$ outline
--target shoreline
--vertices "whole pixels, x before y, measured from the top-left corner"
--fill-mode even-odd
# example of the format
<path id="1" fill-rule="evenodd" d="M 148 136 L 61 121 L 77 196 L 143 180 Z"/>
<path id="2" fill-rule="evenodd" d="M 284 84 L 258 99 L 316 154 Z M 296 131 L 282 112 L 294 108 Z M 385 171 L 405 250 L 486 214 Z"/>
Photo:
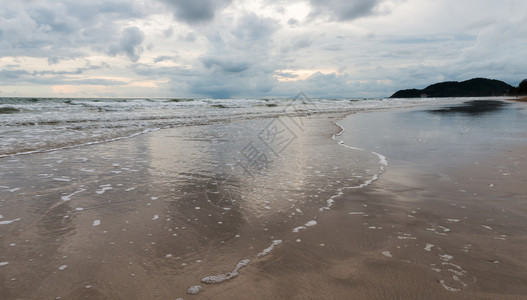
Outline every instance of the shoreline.
<path id="1" fill-rule="evenodd" d="M 527 102 L 527 96 L 518 96 L 515 98 L 508 99 L 506 100 L 521 102 Z"/>
<path id="2" fill-rule="evenodd" d="M 148 115 L 147 123 L 137 127 L 131 122 L 129 130 L 121 130 L 124 125 L 119 123 L 120 119 L 128 120 L 128 118 L 121 115 L 117 118 L 118 122 L 113 124 L 106 113 L 98 114 L 91 114 L 84 119 L 84 116 L 79 119 L 79 111 L 72 111 L 73 116 L 64 116 L 68 121 L 64 124 L 60 119 L 39 121 L 39 116 L 29 113 L 28 117 L 37 119 L 28 123 L 33 125 L 28 127 L 23 123 L 18 125 L 17 114 L 10 115 L 9 127 L 13 126 L 22 132 L 28 132 L 25 139 L 20 140 L 20 136 L 11 136 L 13 131 L 3 131 L 6 145 L 1 145 L 4 141 L 0 138 L 0 144 L 2 151 L 0 158 L 17 156 L 43 152 L 48 152 L 110 142 L 138 135 L 145 132 L 169 128 L 218 124 L 235 120 L 241 120 L 265 118 L 307 116 L 314 115 L 366 111 L 372 111 L 400 107 L 411 107 L 430 104 L 411 99 L 407 99 L 403 101 L 392 100 L 385 102 L 386 100 L 378 99 L 374 100 L 362 100 L 354 101 L 342 100 L 328 104 L 315 101 L 309 101 L 301 106 L 289 105 L 273 107 L 268 110 L 261 110 L 258 106 L 254 107 L 256 111 L 250 111 L 246 108 L 226 107 L 226 115 L 218 114 L 212 109 L 193 116 L 189 119 L 177 117 L 183 112 L 175 110 L 176 115 L 154 115 Z M 45 126 L 51 126 L 44 129 L 58 135 L 51 139 L 45 134 L 37 140 L 28 137 L 36 130 L 42 130 L 39 126 L 40 122 Z M 71 125 L 80 134 L 73 136 L 67 134 Z M 140 121 L 144 120 L 140 115 L 133 115 L 130 121 Z M 86 128 L 81 124 L 86 121 L 93 122 L 93 128 Z M 462 100 L 462 99 L 440 100 L 445 104 Z M 15 138 L 18 146 L 13 148 L 8 146 Z M 71 109 L 70 104 L 63 109 Z M 107 128 L 101 131 L 96 128 Z M 31 110 L 31 106 L 23 109 Z"/>
<path id="3" fill-rule="evenodd" d="M 33 299 L 40 295 L 70 297 L 113 294 L 117 298 L 139 295 L 147 299 L 159 289 L 164 294 L 184 295 L 187 288 L 199 284 L 200 279 L 224 275 L 238 263 L 258 254 L 256 260 L 269 259 L 273 244 L 279 249 L 283 246 L 273 243 L 296 228 L 302 232 L 316 225 L 320 207 L 328 205 L 325 201 L 341 191 L 325 187 L 325 183 L 339 185 L 341 163 L 331 168 L 325 165 L 325 155 L 348 156 L 349 151 L 330 138 L 340 129 L 333 121 L 350 113 L 315 115 L 301 123 L 285 119 L 257 119 L 236 121 L 220 124 L 168 129 L 113 142 L 46 153 L 39 153 L 0 161 L 0 168 L 7 171 L 0 188 L 0 195 L 10 196 L 2 208 L 2 219 L 0 241 L 3 279 L 18 278 L 2 288 L 8 296 Z M 253 144 L 264 138 L 262 130 L 280 125 L 296 141 L 286 149 L 274 148 L 280 155 L 267 152 L 273 159 L 256 179 L 245 178 L 243 169 L 233 170 L 230 161 L 249 144 Z M 31 273 L 40 274 L 38 286 L 53 287 L 49 290 L 25 288 L 26 279 L 30 274 L 23 266 L 26 260 L 35 261 L 34 252 L 42 254 Z M 178 286 L 160 286 L 154 282 L 168 280 L 163 270 L 173 270 L 172 278 Z M 226 199 L 222 197 L 232 186 L 248 200 L 244 200 L 235 194 Z M 111 282 L 128 282 L 127 287 L 112 291 Z M 130 283 L 140 279 L 146 284 L 130 290 Z M 286 179 L 292 183 L 276 189 L 276 184 Z M 303 170 L 302 178 L 297 178 L 290 170 Z M 95 256 L 103 261 L 98 263 L 86 258 Z M 230 173 L 224 181 L 220 177 L 226 170 Z M 226 163 L 226 168 L 220 168 L 219 159 Z M 28 170 L 23 177 L 16 170 Z M 226 153 L 231 153 L 234 157 L 222 158 Z M 63 286 L 55 285 L 56 280 L 63 281 Z M 250 263 L 240 273 L 252 268 Z M 89 288 L 78 287 L 79 281 Z M 357 177 L 353 182 L 361 183 L 362 179 Z M 246 127 L 248 133 L 238 132 Z M 261 137 L 255 139 L 251 131 Z M 297 128 L 298 123 L 307 128 Z M 305 157 L 299 160 L 298 153 Z"/>
<path id="4" fill-rule="evenodd" d="M 481 115 L 445 112 L 440 114 L 430 106 L 375 111 L 316 115 L 302 121 L 304 131 L 289 120 L 252 119 L 212 125 L 172 128 L 109 143 L 0 161 L 0 167 L 6 174 L 0 193 L 7 201 L 2 203 L 0 234 L 0 285 L 6 297 L 36 299 L 43 296 L 70 298 L 145 298 L 160 297 L 194 299 L 186 290 L 200 283 L 205 289 L 195 298 L 242 299 L 366 298 L 371 299 L 400 298 L 459 298 L 506 299 L 527 294 L 527 287 L 517 281 L 527 275 L 527 257 L 519 251 L 527 242 L 523 231 L 527 218 L 525 190 L 520 181 L 527 176 L 525 167 L 527 144 L 524 133 L 504 122 L 525 122 L 512 111 L 522 105 L 508 105 Z M 236 166 L 248 145 L 273 159 L 253 178 Z M 286 148 L 273 148 L 281 155 L 260 148 L 263 130 L 280 125 L 295 140 Z M 476 127 L 479 117 L 496 121 L 507 134 Z M 376 180 L 365 188 L 349 188 L 369 181 L 374 175 Z M 379 152 L 391 164 L 384 170 Z"/>
<path id="5" fill-rule="evenodd" d="M 527 275 L 527 256 L 521 251 L 527 244 L 527 238 L 523 229 L 527 226 L 526 191 L 520 182 L 527 174 L 527 139 L 519 141 L 508 139 L 503 146 L 489 151 L 484 145 L 482 151 L 468 152 L 463 164 L 449 159 L 453 156 L 429 157 L 427 162 L 417 155 L 411 154 L 421 152 L 419 143 L 430 148 L 425 140 L 414 140 L 415 146 L 408 145 L 412 140 L 403 140 L 405 145 L 398 148 L 410 149 L 410 157 L 394 155 L 396 150 L 389 150 L 390 165 L 378 180 L 364 189 L 344 192 L 332 209 L 323 213 L 318 219 L 318 225 L 299 235 L 300 243 L 294 243 L 295 237 L 284 238 L 282 246 L 265 262 L 258 262 L 245 272 L 238 282 L 218 287 L 219 291 L 204 291 L 204 296 L 217 299 L 231 299 L 233 290 L 243 291 L 245 296 L 262 299 L 279 295 L 284 299 L 326 298 L 343 299 L 351 297 L 360 299 L 415 298 L 440 299 L 517 299 L 527 295 L 527 286 L 521 282 Z M 381 120 L 389 119 L 370 115 L 351 123 L 358 126 L 366 122 L 380 122 L 384 128 L 391 128 Z M 350 140 L 367 142 L 357 145 L 362 147 L 370 142 L 360 132 Z M 470 133 L 463 129 L 461 137 Z M 390 149 L 387 144 L 380 149 Z M 361 117 L 355 113 L 351 118 Z M 387 112 L 392 116 L 398 112 Z"/>

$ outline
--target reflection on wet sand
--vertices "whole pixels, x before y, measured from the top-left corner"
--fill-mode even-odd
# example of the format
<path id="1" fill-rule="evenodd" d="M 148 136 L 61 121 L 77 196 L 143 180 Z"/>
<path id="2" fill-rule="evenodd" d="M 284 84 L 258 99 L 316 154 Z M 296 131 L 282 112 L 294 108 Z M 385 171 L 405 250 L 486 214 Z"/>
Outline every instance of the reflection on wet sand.
<path id="1" fill-rule="evenodd" d="M 331 138 L 331 133 L 338 129 L 326 118 L 306 119 L 301 131 L 284 118 L 254 120 L 165 130 L 131 139 L 100 145 L 2 160 L 2 213 L 4 218 L 19 217 L 19 222 L 2 226 L 2 260 L 9 263 L 2 267 L 2 291 L 10 298 L 98 297 L 138 299 L 160 295 L 183 296 L 188 287 L 199 283 L 201 278 L 230 271 L 243 259 L 257 258 L 258 254 L 279 245 L 273 243 L 301 224 L 317 224 L 313 219 L 320 214 L 319 208 L 342 187 L 362 184 L 380 170 L 377 159 L 372 153 L 354 152 L 339 146 Z M 278 143 L 280 136 L 269 137 L 273 129 L 275 134 L 286 131 L 288 140 Z M 266 158 L 265 165 L 255 163 L 254 158 Z"/>
<path id="2" fill-rule="evenodd" d="M 0 160 L 0 289 L 5 299 L 156 299 L 174 298 L 219 299 L 339 299 L 450 298 L 511 299 L 526 296 L 525 235 L 525 188 L 521 181 L 525 176 L 525 108 L 519 104 L 504 106 L 487 114 L 429 113 L 418 108 L 354 114 L 338 122 L 347 130 L 336 138 L 346 144 L 340 145 L 330 137 L 341 130 L 334 122 L 340 118 L 329 116 L 306 118 L 302 129 L 293 127 L 287 119 L 260 119 L 169 129 L 112 143 Z M 355 188 L 376 179 L 368 188 Z M 288 134 L 279 139 L 278 131 Z"/>

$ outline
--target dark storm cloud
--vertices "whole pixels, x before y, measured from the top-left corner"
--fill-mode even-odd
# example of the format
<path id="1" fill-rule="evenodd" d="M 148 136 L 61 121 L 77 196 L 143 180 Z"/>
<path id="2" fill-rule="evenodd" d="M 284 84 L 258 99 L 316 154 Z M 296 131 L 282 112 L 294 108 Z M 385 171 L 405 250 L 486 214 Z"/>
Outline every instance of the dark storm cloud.
<path id="1" fill-rule="evenodd" d="M 379 4 L 387 1 L 385 0 L 308 0 L 314 9 L 310 12 L 310 17 L 327 16 L 331 19 L 339 21 L 348 21 L 367 16 L 372 15 L 376 13 L 375 9 L 377 8 Z"/>
<path id="2" fill-rule="evenodd" d="M 105 85 L 109 86 L 126 84 L 126 82 L 116 80 L 100 79 L 89 79 L 67 78 L 63 75 L 76 75 L 83 74 L 85 71 L 100 68 L 98 67 L 88 67 L 86 68 L 78 68 L 72 71 L 48 71 L 50 70 L 28 72 L 28 71 L 19 69 L 9 70 L 0 70 L 0 80 L 3 84 L 10 83 L 22 83 L 20 82 L 35 84 L 50 84 L 54 85 L 58 84 L 77 85 L 81 85 L 85 84 L 90 85 Z"/>
<path id="3" fill-rule="evenodd" d="M 289 41 L 282 47 L 282 51 L 285 52 L 291 51 L 295 51 L 299 50 L 303 48 L 307 48 L 311 46 L 313 42 L 313 40 L 308 34 L 296 37 L 290 39 L 292 40 Z"/>
<path id="4" fill-rule="evenodd" d="M 13 81 L 18 80 L 27 76 L 30 73 L 24 70 L 0 70 L 0 78 L 3 83 L 10 81 Z"/>
<path id="5" fill-rule="evenodd" d="M 294 78 L 298 78 L 299 76 L 295 74 L 288 72 L 274 72 L 275 75 L 285 78 L 294 79 Z"/>
<path id="6" fill-rule="evenodd" d="M 229 98 L 235 96 L 257 94 L 266 94 L 270 92 L 275 84 L 275 80 L 271 76 L 267 76 L 267 74 L 257 73 L 248 74 L 234 73 L 223 76 L 211 76 L 204 79 L 200 78 L 187 82 L 190 86 L 190 91 L 195 94 L 208 96 L 214 98 Z"/>
<path id="7" fill-rule="evenodd" d="M 229 73 L 237 73 L 245 71 L 250 67 L 249 63 L 242 61 L 241 62 L 239 57 L 226 58 L 214 57 L 202 57 L 201 60 L 205 67 L 209 69 L 212 68 L 219 68 L 222 72 Z"/>
<path id="8" fill-rule="evenodd" d="M 163 56 L 159 56 L 154 59 L 154 63 L 156 63 L 166 61 L 177 61 L 177 58 L 179 58 L 179 56 L 175 56 L 161 55 Z"/>
<path id="9" fill-rule="evenodd" d="M 236 27 L 230 32 L 240 40 L 246 42 L 250 42 L 258 40 L 260 41 L 269 38 L 278 28 L 278 23 L 276 20 L 269 18 L 264 18 L 260 17 L 254 13 L 249 13 L 240 18 Z"/>
<path id="10" fill-rule="evenodd" d="M 287 22 L 290 27 L 294 27 L 299 26 L 300 22 L 296 19 L 294 18 L 292 18 L 287 21 L 289 22 Z"/>
<path id="11" fill-rule="evenodd" d="M 110 55 L 125 54 L 131 61 L 135 62 L 138 61 L 143 50 L 141 46 L 145 38 L 144 34 L 139 28 L 135 27 L 128 27 L 123 30 L 119 43 L 110 47 Z"/>
<path id="12" fill-rule="evenodd" d="M 222 9 L 229 5 L 233 0 L 161 0 L 166 3 L 173 9 L 175 18 L 178 20 L 191 24 L 201 23 L 208 22 L 213 20 L 217 11 Z"/>
<path id="13" fill-rule="evenodd" d="M 247 95 L 254 92 L 261 93 L 266 93 L 271 90 L 276 80 L 272 77 L 272 73 L 275 69 L 271 53 L 275 50 L 272 35 L 280 28 L 276 20 L 260 16 L 254 13 L 248 13 L 241 16 L 235 23 L 226 25 L 220 33 L 214 32 L 207 36 L 209 43 L 207 52 L 199 58 L 202 66 L 199 76 L 188 81 L 191 91 L 197 94 L 215 98 L 222 98 L 240 95 Z"/>

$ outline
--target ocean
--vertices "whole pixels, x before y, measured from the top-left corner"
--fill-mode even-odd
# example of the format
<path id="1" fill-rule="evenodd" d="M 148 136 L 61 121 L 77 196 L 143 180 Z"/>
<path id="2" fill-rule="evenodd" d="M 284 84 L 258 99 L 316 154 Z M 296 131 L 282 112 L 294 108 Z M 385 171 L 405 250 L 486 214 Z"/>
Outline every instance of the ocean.
<path id="1" fill-rule="evenodd" d="M 296 116 L 332 112 L 350 112 L 364 110 L 414 106 L 435 103 L 457 103 L 460 99 L 373 99 L 367 100 L 345 99 L 311 99 L 300 93 L 297 97 L 290 99 L 158 99 L 134 98 L 0 98 L 0 157 L 58 149 L 111 141 L 165 128 L 183 126 L 216 123 L 242 119 L 274 117 L 283 115 Z"/>

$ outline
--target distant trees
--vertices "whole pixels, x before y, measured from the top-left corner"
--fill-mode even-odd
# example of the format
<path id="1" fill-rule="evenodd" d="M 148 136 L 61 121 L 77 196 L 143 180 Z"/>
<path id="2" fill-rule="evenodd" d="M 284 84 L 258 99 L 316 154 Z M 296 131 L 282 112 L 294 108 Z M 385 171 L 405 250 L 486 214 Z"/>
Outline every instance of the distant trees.
<path id="1" fill-rule="evenodd" d="M 408 98 L 431 97 L 469 97 L 492 96 L 502 96 L 506 95 L 510 96 L 523 95 L 527 95 L 527 79 L 523 80 L 518 87 L 514 87 L 502 81 L 483 78 L 476 78 L 460 82 L 452 81 L 433 84 L 423 89 L 412 89 L 400 90 L 393 94 L 390 98 Z"/>
<path id="2" fill-rule="evenodd" d="M 511 88 L 508 94 L 509 95 L 516 96 L 523 95 L 527 95 L 527 79 L 525 79 L 518 85 L 520 86 Z"/>
<path id="3" fill-rule="evenodd" d="M 453 81 L 443 82 L 430 85 L 423 90 L 416 89 L 400 90 L 393 94 L 390 98 L 407 98 L 430 97 L 471 97 L 494 96 L 504 96 L 516 88 L 502 81 L 483 78 L 475 78 L 461 82 Z"/>
<path id="4" fill-rule="evenodd" d="M 521 95 L 527 95 L 527 79 L 523 80 L 519 85 L 518 90 L 518 94 Z"/>

